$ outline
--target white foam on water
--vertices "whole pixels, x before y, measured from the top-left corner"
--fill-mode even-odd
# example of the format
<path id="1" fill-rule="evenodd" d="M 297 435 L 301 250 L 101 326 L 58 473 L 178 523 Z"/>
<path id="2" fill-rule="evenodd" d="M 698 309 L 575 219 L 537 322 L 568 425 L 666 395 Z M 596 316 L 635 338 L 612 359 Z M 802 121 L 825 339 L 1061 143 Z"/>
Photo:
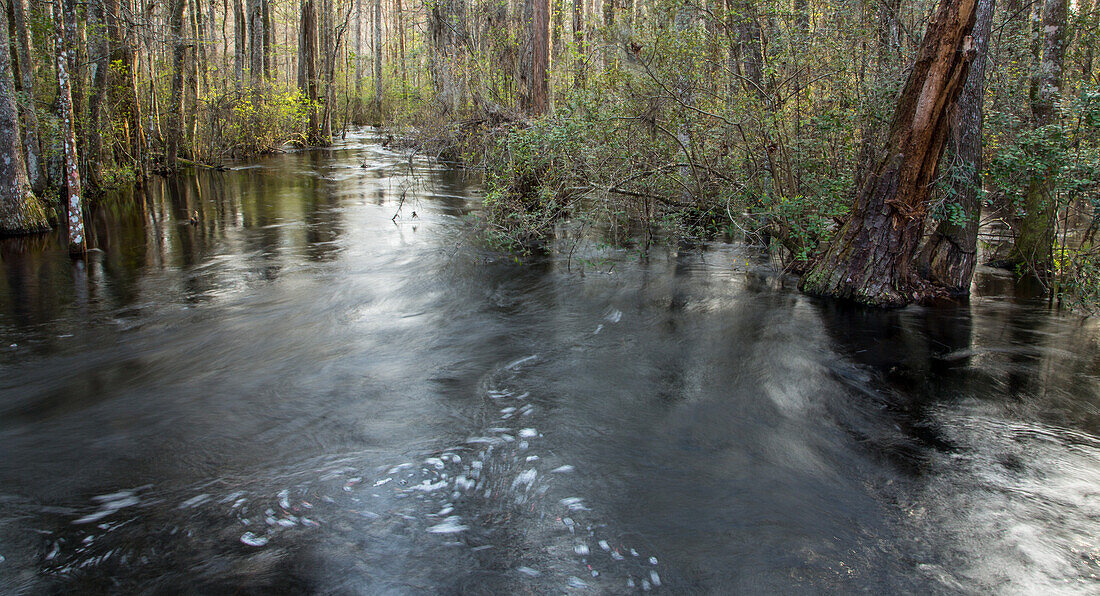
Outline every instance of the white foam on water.
<path id="1" fill-rule="evenodd" d="M 460 516 L 450 516 L 441 523 L 430 527 L 426 530 L 430 533 L 443 534 L 457 533 L 462 532 L 468 529 L 468 526 L 461 524 L 461 520 Z"/>

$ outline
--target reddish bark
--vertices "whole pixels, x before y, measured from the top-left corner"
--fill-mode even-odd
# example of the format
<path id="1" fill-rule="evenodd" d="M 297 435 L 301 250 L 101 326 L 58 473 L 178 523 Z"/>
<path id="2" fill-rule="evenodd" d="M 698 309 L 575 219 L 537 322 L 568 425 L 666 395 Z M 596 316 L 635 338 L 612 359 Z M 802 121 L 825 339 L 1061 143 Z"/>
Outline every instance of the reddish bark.
<path id="1" fill-rule="evenodd" d="M 931 187 L 948 135 L 949 113 L 967 77 L 969 64 L 974 52 L 970 35 L 975 22 L 977 0 L 943 0 L 927 29 L 920 56 L 914 65 L 899 101 L 884 150 L 863 182 L 851 213 L 830 244 L 802 280 L 801 287 L 807 293 L 837 297 L 879 306 L 901 306 L 934 293 L 935 289 L 920 279 L 911 265 L 923 232 Z"/>

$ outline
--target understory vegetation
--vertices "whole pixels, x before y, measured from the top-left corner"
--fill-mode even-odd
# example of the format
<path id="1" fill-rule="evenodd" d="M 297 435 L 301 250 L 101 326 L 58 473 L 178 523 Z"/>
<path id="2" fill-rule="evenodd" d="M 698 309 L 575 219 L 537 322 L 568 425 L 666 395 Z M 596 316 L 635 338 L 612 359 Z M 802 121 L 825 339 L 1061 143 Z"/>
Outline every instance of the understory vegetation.
<path id="1" fill-rule="evenodd" d="M 856 221 L 878 208 L 854 209 L 861 201 L 879 201 L 901 235 L 891 241 L 902 248 L 871 280 L 889 299 L 868 298 L 868 288 L 807 288 L 809 292 L 864 297 L 883 305 L 967 291 L 976 257 L 1038 280 L 1051 295 L 1086 310 L 1099 303 L 1097 233 L 1100 229 L 1100 87 L 1095 69 L 1097 2 L 990 0 L 607 0 L 185 0 L 143 4 L 130 0 L 6 1 L 5 83 L 13 90 L 3 146 L 22 155 L 8 188 L 21 189 L 3 203 L 28 217 L 0 215 L 0 232 L 32 232 L 37 199 L 67 211 L 70 231 L 81 216 L 73 209 L 102 189 L 188 166 L 219 166 L 228 160 L 295 146 L 324 146 L 354 125 L 382 125 L 384 133 L 446 162 L 484 170 L 487 187 L 484 236 L 497 247 L 523 251 L 544 244 L 563 221 L 583 222 L 619 244 L 734 236 L 769 247 L 785 269 L 801 274 L 820 266 L 829 246 L 856 241 Z M 930 64 L 959 79 L 937 90 L 934 126 L 912 138 L 897 120 Z M 874 188 L 876 181 L 890 175 L 889 156 L 927 152 L 938 166 L 928 183 L 917 183 L 918 198 L 893 197 L 894 187 Z M 859 259 L 833 250 L 826 267 L 860 269 Z M 958 38 L 954 52 L 929 61 L 935 42 Z M 889 249 L 860 236 L 868 254 Z M 73 152 L 63 150 L 71 132 Z"/>

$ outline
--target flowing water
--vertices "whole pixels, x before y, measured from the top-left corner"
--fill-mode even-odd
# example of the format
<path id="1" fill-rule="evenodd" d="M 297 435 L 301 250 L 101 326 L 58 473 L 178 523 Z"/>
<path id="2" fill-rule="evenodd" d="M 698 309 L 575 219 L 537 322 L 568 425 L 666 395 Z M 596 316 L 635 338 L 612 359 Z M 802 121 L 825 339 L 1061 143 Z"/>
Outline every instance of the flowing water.
<path id="1" fill-rule="evenodd" d="M 805 297 L 754 248 L 729 243 L 649 252 L 585 248 L 521 262 L 478 245 L 469 216 L 480 208 L 479 187 L 470 177 L 383 149 L 364 132 L 333 150 L 286 153 L 217 172 L 152 179 L 143 191 L 106 202 L 87 217 L 95 249 L 84 262 L 71 262 L 57 238 L 7 238 L 0 249 L 0 592 L 443 593 L 1096 593 L 1100 590 L 1100 347 L 1097 324 L 1016 295 L 1009 278 L 983 270 L 970 305 L 871 312 Z"/>

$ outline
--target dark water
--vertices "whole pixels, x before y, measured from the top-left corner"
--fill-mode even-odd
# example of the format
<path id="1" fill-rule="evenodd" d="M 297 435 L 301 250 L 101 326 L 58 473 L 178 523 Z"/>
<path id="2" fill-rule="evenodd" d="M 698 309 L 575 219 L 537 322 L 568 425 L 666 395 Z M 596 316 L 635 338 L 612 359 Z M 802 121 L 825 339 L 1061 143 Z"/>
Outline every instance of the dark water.
<path id="1" fill-rule="evenodd" d="M 274 155 L 233 171 L 152 180 L 144 193 L 99 207 L 88 219 L 96 247 L 85 263 L 72 263 L 55 239 L 8 239 L 0 248 L 0 592 L 626 593 L 648 590 L 675 593 L 1095 593 L 1100 590 L 1100 334 L 1095 323 L 1016 297 L 1008 279 L 983 271 L 971 305 L 883 312 L 860 310 L 806 298 L 751 248 L 730 244 L 638 254 L 579 246 L 571 256 L 520 261 L 478 247 L 466 216 L 480 208 L 477 181 L 385 151 L 363 136 L 334 151 Z"/>

